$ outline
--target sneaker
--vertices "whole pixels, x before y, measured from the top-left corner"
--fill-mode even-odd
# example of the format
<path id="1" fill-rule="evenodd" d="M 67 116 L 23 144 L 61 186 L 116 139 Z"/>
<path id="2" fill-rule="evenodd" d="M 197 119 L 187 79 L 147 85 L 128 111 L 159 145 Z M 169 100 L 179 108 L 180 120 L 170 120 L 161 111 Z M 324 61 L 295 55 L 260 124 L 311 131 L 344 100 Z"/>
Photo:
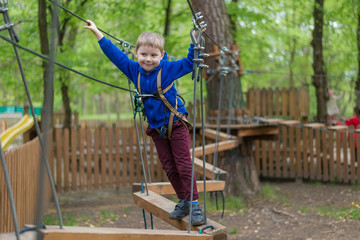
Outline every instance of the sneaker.
<path id="1" fill-rule="evenodd" d="M 203 225 L 205 223 L 205 219 L 203 214 L 201 210 L 201 206 L 198 204 L 194 204 L 193 202 L 192 206 L 191 223 L 192 226 L 196 226 Z"/>
<path id="2" fill-rule="evenodd" d="M 185 200 L 180 200 L 176 205 L 174 211 L 169 214 L 169 218 L 173 220 L 179 220 L 183 218 L 189 214 L 189 205 L 187 201 Z"/>

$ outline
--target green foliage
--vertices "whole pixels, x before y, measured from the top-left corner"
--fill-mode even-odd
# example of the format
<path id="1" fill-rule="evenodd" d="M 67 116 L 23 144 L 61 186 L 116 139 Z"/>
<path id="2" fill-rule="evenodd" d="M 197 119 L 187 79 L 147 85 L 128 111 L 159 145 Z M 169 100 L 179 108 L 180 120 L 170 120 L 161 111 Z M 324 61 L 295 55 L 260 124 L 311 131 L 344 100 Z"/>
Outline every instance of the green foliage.
<path id="1" fill-rule="evenodd" d="M 252 87 L 267 87 L 311 86 L 312 77 L 312 50 L 311 43 L 312 37 L 314 0 L 289 1 L 270 0 L 245 0 L 237 2 L 226 0 L 228 13 L 236 24 L 236 30 L 233 34 L 241 50 L 241 58 L 246 75 L 242 77 L 243 92 Z M 340 0 L 326 0 L 324 12 L 324 58 L 329 85 L 335 92 L 346 91 L 345 98 L 340 101 L 340 108 L 351 116 L 354 99 L 352 95 L 358 69 L 356 32 L 358 8 L 356 1 Z M 65 4 L 67 8 L 85 19 L 91 19 L 103 30 L 118 38 L 135 44 L 138 35 L 144 31 L 164 32 L 167 1 L 126 0 L 122 1 L 108 0 L 101 1 L 89 0 L 81 7 L 79 0 L 64 1 L 60 0 L 59 4 Z M 67 36 L 72 32 L 78 31 L 74 41 L 66 41 L 57 52 L 57 61 L 93 77 L 123 87 L 128 87 L 128 80 L 108 60 L 101 51 L 95 39 L 89 31 L 83 29 L 84 22 L 59 9 L 60 24 L 64 24 L 64 19 L 69 18 Z M 100 94 L 106 94 L 110 103 L 119 100 L 122 112 L 130 111 L 129 94 L 93 81 L 73 73 L 66 72 L 59 67 L 56 67 L 54 108 L 60 110 L 62 105 L 59 77 L 64 75 L 68 82 L 72 108 L 84 114 L 98 114 Z M 0 56 L 1 88 L 0 104 L 21 104 L 27 100 L 13 49 L 10 44 L 0 40 Z M 37 21 L 37 1 L 9 1 L 9 14 L 20 40 L 20 44 L 40 53 L 40 42 Z M 170 16 L 170 35 L 165 37 L 166 41 L 165 48 L 169 55 L 176 57 L 185 57 L 189 43 L 189 32 L 192 27 L 191 12 L 186 1 L 172 0 L 172 10 Z M 31 54 L 19 50 L 32 98 L 38 107 L 43 100 L 42 60 Z M 177 81 L 177 86 L 187 103 L 193 100 L 193 83 L 190 74 Z M 315 90 L 310 87 L 310 101 L 315 103 Z M 311 115 L 315 114 L 317 104 L 310 104 Z M 112 105 L 107 109 L 112 112 L 117 112 L 116 106 Z M 210 28 L 213 23 L 210 18 L 207 23 Z M 51 3 L 47 1 L 48 7 L 53 7 Z M 5 30 L 2 35 L 9 36 Z M 292 71 L 293 79 L 289 78 Z M 48 19 L 50 28 L 50 15 Z M 1 18 L 0 25 L 4 23 Z"/>

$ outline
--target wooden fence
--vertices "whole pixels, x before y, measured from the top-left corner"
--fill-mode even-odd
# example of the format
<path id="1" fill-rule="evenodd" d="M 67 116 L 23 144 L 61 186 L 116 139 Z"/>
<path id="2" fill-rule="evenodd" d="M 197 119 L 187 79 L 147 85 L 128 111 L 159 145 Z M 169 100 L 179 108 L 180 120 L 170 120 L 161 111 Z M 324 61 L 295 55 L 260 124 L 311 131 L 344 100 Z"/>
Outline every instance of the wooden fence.
<path id="1" fill-rule="evenodd" d="M 247 97 L 246 101 L 247 105 L 248 112 L 250 116 L 274 117 L 289 117 L 293 119 L 299 120 L 303 118 L 307 119 L 309 115 L 309 93 L 308 88 L 303 87 L 298 89 L 292 88 L 288 89 L 284 88 L 280 89 L 264 89 L 255 88 L 249 89 L 246 95 Z"/>
<path id="2" fill-rule="evenodd" d="M 72 129 L 56 129 L 55 134 L 55 142 L 56 142 L 54 164 L 55 168 L 54 173 L 54 178 L 57 182 L 56 187 L 58 192 L 95 189 L 128 186 L 135 182 L 140 182 L 144 180 L 139 147 L 137 140 L 135 128 L 122 128 L 102 127 L 93 129 L 88 128 Z M 147 135 L 145 139 L 147 149 L 146 153 L 150 164 L 150 169 L 147 168 L 147 163 L 144 151 L 142 151 L 145 170 L 147 174 L 150 170 L 151 181 L 164 181 L 167 179 L 158 160 L 157 154 L 153 143 Z M 144 149 L 144 144 L 142 140 L 140 148 Z M 140 130 L 140 136 L 142 135 Z"/>
<path id="3" fill-rule="evenodd" d="M 351 184 L 360 183 L 360 167 L 357 160 L 360 159 L 360 137 L 356 138 L 356 132 L 360 130 L 347 129 L 347 126 L 324 127 L 320 124 L 297 125 L 279 124 L 280 132 L 278 140 L 256 140 L 254 146 L 254 157 L 258 175 L 264 177 L 312 180 L 326 182 L 351 183 Z"/>
<path id="4" fill-rule="evenodd" d="M 25 224 L 36 224 L 36 212 L 38 201 L 39 174 L 40 174 L 39 168 L 41 152 L 38 138 L 36 138 L 31 141 L 13 150 L 5 152 L 5 160 L 10 180 L 17 216 L 19 228 L 23 228 Z M 15 232 L 15 227 L 11 210 L 9 197 L 6 184 L 2 165 L 0 165 L 0 232 Z M 52 198 L 51 190 L 47 175 L 45 172 L 45 187 L 43 203 L 43 209 L 46 209 Z M 48 151 L 47 159 L 52 159 L 52 151 Z M 49 141 L 48 149 L 52 149 L 52 141 Z M 49 134 L 47 138 L 51 139 L 51 134 Z"/>

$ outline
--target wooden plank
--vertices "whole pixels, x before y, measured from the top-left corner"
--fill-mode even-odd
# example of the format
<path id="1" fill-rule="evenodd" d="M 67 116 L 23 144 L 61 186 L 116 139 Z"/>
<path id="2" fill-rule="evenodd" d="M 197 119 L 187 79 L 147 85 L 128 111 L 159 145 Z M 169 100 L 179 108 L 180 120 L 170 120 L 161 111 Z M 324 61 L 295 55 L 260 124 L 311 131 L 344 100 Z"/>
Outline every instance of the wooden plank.
<path id="1" fill-rule="evenodd" d="M 70 189 L 70 172 L 69 174 L 70 168 L 70 162 L 69 139 L 69 128 L 68 130 L 67 128 L 63 130 L 63 142 L 61 143 L 63 147 L 64 159 L 63 157 L 64 165 L 64 191 L 69 191 Z"/>
<path id="2" fill-rule="evenodd" d="M 255 102 L 254 100 L 255 104 L 255 116 L 261 116 L 261 98 L 260 89 L 256 88 L 258 89 L 255 89 Z"/>
<path id="3" fill-rule="evenodd" d="M 328 129 L 333 130 L 344 130 L 348 129 L 348 126 L 346 125 L 337 125 L 333 126 L 329 126 Z"/>
<path id="4" fill-rule="evenodd" d="M 283 121 L 279 123 L 287 126 L 289 126 L 297 125 L 301 124 L 301 122 L 297 120 L 285 120 L 287 121 Z"/>
<path id="5" fill-rule="evenodd" d="M 201 234 L 196 231 L 191 231 L 189 234 L 187 231 L 171 230 L 160 230 L 142 229 L 120 228 L 104 228 L 78 227 L 64 226 L 62 230 L 57 226 L 46 226 L 46 229 L 42 229 L 41 233 L 43 240 L 64 240 L 73 239 L 100 240 L 119 240 L 117 239 L 126 240 L 169 240 L 167 239 L 176 240 L 189 240 L 193 239 L 204 240 L 209 240 L 213 239 L 213 236 L 208 234 Z"/>
<path id="6" fill-rule="evenodd" d="M 343 177 L 342 179 L 341 162 L 341 134 L 343 134 L 339 131 L 336 131 L 336 170 L 337 178 L 338 182 L 342 182 Z"/>
<path id="7" fill-rule="evenodd" d="M 276 152 L 275 154 L 276 158 L 276 164 L 275 162 L 276 170 L 276 176 L 277 178 L 281 177 L 281 167 L 280 156 L 281 158 L 280 153 L 280 139 L 281 138 L 277 139 L 275 144 Z"/>
<path id="8" fill-rule="evenodd" d="M 239 143 L 237 140 L 225 140 L 227 141 L 218 142 L 217 147 L 217 151 L 219 152 L 235 148 L 236 147 L 240 144 Z M 216 149 L 216 144 L 215 143 L 211 144 L 205 145 L 204 151 L 205 149 L 205 155 L 208 155 L 214 153 Z M 203 148 L 201 145 L 200 147 L 196 147 L 194 150 L 195 152 L 195 157 L 202 157 L 203 155 Z M 190 149 L 191 154 L 193 150 L 193 149 Z"/>
<path id="9" fill-rule="evenodd" d="M 127 128 L 121 128 L 122 140 L 122 169 L 122 176 L 123 186 L 128 186 L 129 181 L 128 180 L 128 167 L 127 150 L 127 136 L 128 136 L 127 132 Z"/>
<path id="10" fill-rule="evenodd" d="M 258 126 L 255 128 L 248 128 L 238 129 L 238 137 L 246 137 L 255 136 L 274 135 L 278 135 L 279 131 L 278 126 Z"/>
<path id="11" fill-rule="evenodd" d="M 102 127 L 100 131 L 101 133 L 101 154 L 101 175 L 101 186 L 102 188 L 106 188 L 107 184 L 106 178 L 107 176 L 106 168 L 107 164 L 106 165 L 107 160 L 106 155 L 106 131 L 105 127 Z"/>
<path id="12" fill-rule="evenodd" d="M 279 119 L 273 118 L 271 119 L 262 119 L 258 122 L 265 124 L 277 124 L 281 123 L 285 121 L 284 119 Z"/>
<path id="13" fill-rule="evenodd" d="M 303 177 L 302 164 L 302 160 L 301 153 L 303 152 L 302 149 L 301 133 L 301 129 L 302 128 L 298 127 L 295 129 L 296 143 L 296 160 L 295 164 L 296 168 L 296 176 L 297 178 L 301 178 Z"/>
<path id="14" fill-rule="evenodd" d="M 320 128 L 325 127 L 325 124 L 321 123 L 310 123 L 302 125 L 305 127 L 314 128 Z"/>
<path id="15" fill-rule="evenodd" d="M 283 176 L 285 179 L 288 175 L 288 171 L 287 156 L 287 144 L 288 140 L 287 129 L 286 125 L 281 125 L 282 135 L 282 141 L 283 145 L 282 147 L 283 151 L 282 162 L 282 168 Z"/>
<path id="16" fill-rule="evenodd" d="M 257 172 L 257 175 L 260 176 L 261 172 L 260 157 L 260 153 L 261 149 L 260 146 L 260 140 L 255 140 L 254 143 L 255 148 L 254 159 L 255 164 Z"/>
<path id="17" fill-rule="evenodd" d="M 108 149 L 108 172 L 107 170 L 108 176 L 108 185 L 110 188 L 114 187 L 114 182 L 115 184 L 114 177 L 114 154 L 113 149 L 114 151 L 113 144 L 113 129 L 114 128 L 110 127 L 108 129 L 108 145 L 107 143 Z"/>
<path id="18" fill-rule="evenodd" d="M 261 163 L 262 161 L 261 172 L 263 177 L 267 177 L 268 176 L 267 167 L 268 163 L 267 165 L 267 149 L 266 145 L 267 141 L 263 140 L 261 142 L 260 140 L 261 146 Z"/>
<path id="19" fill-rule="evenodd" d="M 86 182 L 87 190 L 89 190 L 93 188 L 92 175 L 92 155 L 93 157 L 92 150 L 92 137 L 91 132 L 89 128 L 85 128 L 86 146 Z"/>
<path id="20" fill-rule="evenodd" d="M 309 128 L 303 128 L 303 137 L 302 135 L 303 143 L 302 153 L 303 155 L 302 159 L 303 161 L 303 178 L 308 179 L 309 177 L 309 162 L 308 158 L 309 146 Z"/>
<path id="21" fill-rule="evenodd" d="M 269 155 L 268 160 L 269 158 L 269 165 L 268 163 L 269 169 L 268 175 L 271 177 L 274 177 L 274 152 L 273 141 L 268 141 L 268 151 Z"/>
<path id="22" fill-rule="evenodd" d="M 77 130 L 73 128 L 72 130 L 71 128 L 71 186 L 73 191 L 76 191 L 77 189 Z"/>
<path id="23" fill-rule="evenodd" d="M 261 102 L 261 106 L 260 104 L 261 109 L 260 114 L 257 116 L 268 116 L 267 109 L 268 111 L 267 104 L 267 90 L 264 88 L 262 88 L 261 91 L 261 96 L 260 94 Z"/>
<path id="24" fill-rule="evenodd" d="M 315 170 L 316 180 L 321 180 L 322 176 L 321 171 L 321 130 L 319 129 L 315 129 L 315 133 L 316 149 L 316 163 Z"/>
<path id="25" fill-rule="evenodd" d="M 84 170 L 85 166 L 84 162 L 85 162 L 84 158 L 85 158 L 84 154 L 85 134 L 85 130 L 84 128 L 80 128 L 79 133 L 79 154 L 80 152 L 79 161 L 79 174 L 80 190 L 86 190 L 84 189 L 85 183 L 84 185 L 85 179 L 85 175 Z"/>
<path id="26" fill-rule="evenodd" d="M 294 132 L 295 128 L 293 127 L 288 127 L 289 135 L 289 163 L 290 177 L 293 178 L 295 177 L 295 161 L 294 144 L 294 140 L 295 142 L 294 136 Z"/>
<path id="27" fill-rule="evenodd" d="M 253 88 L 252 88 L 250 89 L 249 90 L 247 96 L 248 94 L 248 101 L 246 101 L 246 102 L 251 105 L 247 108 L 249 108 L 249 115 L 251 116 L 255 116 L 255 93 Z"/>
<path id="28" fill-rule="evenodd" d="M 120 130 L 119 128 L 115 128 L 115 176 L 116 174 L 115 181 L 115 185 L 117 189 L 119 189 L 121 185 L 120 170 Z"/>
<path id="29" fill-rule="evenodd" d="M 295 101 L 294 88 L 290 88 L 289 90 L 288 88 L 288 106 L 289 116 L 295 119 L 296 119 L 295 112 L 296 114 L 296 106 Z"/>
<path id="30" fill-rule="evenodd" d="M 280 92 L 279 88 L 276 88 L 275 91 L 275 116 L 279 116 L 281 115 L 280 112 Z"/>
<path id="31" fill-rule="evenodd" d="M 273 110 L 273 91 L 272 89 L 268 89 L 267 100 L 267 111 L 268 111 L 267 115 L 270 117 L 272 117 L 274 115 Z"/>
<path id="32" fill-rule="evenodd" d="M 230 140 L 234 140 L 238 137 L 222 132 L 216 133 L 218 132 L 216 130 L 210 129 L 204 129 L 204 132 L 205 136 L 211 139 L 216 140 L 216 137 L 218 133 L 218 140 L 221 141 Z M 200 135 L 202 132 L 202 130 L 200 130 Z"/>
<path id="33" fill-rule="evenodd" d="M 175 192 L 170 182 L 152 182 L 154 183 L 149 183 L 147 184 L 148 190 L 152 190 L 151 191 L 161 195 L 171 194 L 175 194 Z M 223 191 L 225 188 L 225 181 L 217 180 L 206 180 L 206 192 Z M 198 192 L 204 192 L 204 184 L 203 180 L 198 180 L 197 183 L 197 188 Z M 134 183 L 132 186 L 132 192 L 137 192 L 142 190 L 141 185 L 141 183 Z"/>
<path id="34" fill-rule="evenodd" d="M 329 180 L 332 181 L 334 180 L 334 134 L 333 130 L 328 130 L 328 134 L 329 152 Z"/>
<path id="35" fill-rule="evenodd" d="M 328 181 L 329 176 L 328 175 L 329 170 L 328 169 L 328 160 L 327 155 L 328 157 L 327 150 L 327 132 L 326 130 L 322 130 L 321 132 L 322 142 L 322 154 L 321 158 L 322 164 L 322 169 L 321 174 L 322 172 L 322 177 L 323 181 Z M 320 157 L 319 155 L 318 159 Z"/>
<path id="36" fill-rule="evenodd" d="M 354 127 L 352 126 L 349 128 L 353 131 L 349 132 L 349 136 L 350 156 L 350 180 L 353 185 L 355 182 L 355 161 L 356 163 L 355 154 L 355 139 Z"/>
<path id="37" fill-rule="evenodd" d="M 60 193 L 63 191 L 62 180 L 62 152 L 63 154 L 62 147 L 62 135 L 62 129 L 58 128 L 55 131 L 56 143 L 57 141 L 56 148 L 56 180 L 57 178 L 56 190 L 59 194 Z"/>
<path id="38" fill-rule="evenodd" d="M 288 116 L 288 97 L 287 90 L 284 88 L 282 88 L 281 92 L 282 106 L 281 115 L 284 116 Z"/>
<path id="39" fill-rule="evenodd" d="M 342 138 L 343 156 L 342 167 L 343 165 L 343 181 L 344 183 L 348 183 L 349 178 L 348 177 L 348 153 L 347 155 L 348 150 L 347 134 L 349 134 L 346 131 L 345 135 L 343 132 Z"/>
<path id="40" fill-rule="evenodd" d="M 180 230 L 188 230 L 189 217 L 188 216 L 180 220 L 172 220 L 168 218 L 169 213 L 173 211 L 175 207 L 176 203 L 162 196 L 151 191 L 149 191 L 149 196 L 145 193 L 137 192 L 133 193 L 133 197 L 135 204 L 158 217 Z M 191 226 L 191 231 L 198 231 L 206 226 L 211 225 L 215 228 L 213 229 L 207 229 L 203 231 L 206 234 L 212 235 L 214 240 L 218 240 L 227 239 L 227 234 L 226 227 L 214 221 L 207 218 L 206 225 L 196 226 Z"/>
<path id="41" fill-rule="evenodd" d="M 99 189 L 100 178 L 99 169 L 99 157 L 100 139 L 100 129 L 96 128 L 98 129 L 95 129 L 94 142 L 94 187 L 95 189 Z"/>
<path id="42" fill-rule="evenodd" d="M 221 169 L 216 167 L 214 169 L 213 165 L 206 162 L 205 163 L 205 176 L 210 179 L 211 179 L 213 175 L 213 170 L 216 177 L 217 176 L 219 172 L 219 179 L 221 180 L 225 180 L 228 174 L 227 172 Z M 203 160 L 199 159 L 195 157 L 194 162 L 194 171 L 199 174 L 203 175 Z"/>
<path id="43" fill-rule="evenodd" d="M 360 136 L 358 135 L 356 139 L 356 159 L 360 159 Z M 357 184 L 359 184 L 360 182 L 360 166 L 359 161 L 356 167 L 357 167 Z M 359 135 L 359 131 L 357 130 L 356 131 Z"/>

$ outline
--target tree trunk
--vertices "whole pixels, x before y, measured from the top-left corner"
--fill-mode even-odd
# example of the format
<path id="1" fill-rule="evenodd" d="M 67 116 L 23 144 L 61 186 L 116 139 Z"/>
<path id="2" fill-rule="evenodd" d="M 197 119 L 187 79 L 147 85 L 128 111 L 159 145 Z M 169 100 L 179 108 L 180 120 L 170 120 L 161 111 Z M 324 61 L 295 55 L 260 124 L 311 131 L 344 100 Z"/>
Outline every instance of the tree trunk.
<path id="1" fill-rule="evenodd" d="M 227 188 L 226 193 L 234 195 L 250 196 L 259 192 L 260 188 L 258 176 L 254 177 L 253 173 L 256 172 L 251 155 L 251 150 L 244 155 L 240 154 L 240 150 L 236 149 L 227 154 L 221 165 L 226 170 L 230 173 L 227 181 Z M 201 12 L 207 25 L 206 33 L 222 48 L 225 47 L 230 50 L 235 44 L 231 31 L 235 29 L 235 25 L 231 24 L 229 15 L 228 15 L 224 1 L 214 0 L 192 0 L 193 8 L 195 12 Z M 219 106 L 219 102 L 220 92 L 222 93 L 220 117 L 227 118 L 231 106 L 232 111 L 243 107 L 243 100 L 240 77 L 230 73 L 221 79 L 219 72 L 215 76 L 208 72 L 208 77 L 213 79 L 207 82 L 207 96 L 213 96 L 207 99 L 208 106 L 208 110 L 216 112 Z M 219 66 L 217 57 L 211 57 L 204 60 L 210 70 L 215 71 Z M 205 37 L 206 41 L 206 53 L 211 53 L 215 51 L 218 46 L 209 39 Z M 231 61 L 231 57 L 227 57 L 226 66 L 232 67 Z M 220 91 L 220 80 L 222 81 L 222 91 Z M 233 111 L 230 116 L 234 116 Z"/>
<path id="2" fill-rule="evenodd" d="M 329 98 L 327 86 L 327 78 L 323 58 L 323 49 L 322 40 L 323 36 L 324 8 L 324 0 L 315 0 L 314 11 L 313 16 L 314 14 L 314 26 L 312 43 L 313 49 L 313 70 L 314 68 L 313 82 L 312 82 L 315 87 L 316 91 L 317 105 L 317 112 L 316 121 L 323 122 L 321 123 L 326 123 L 328 119 L 326 104 Z"/>
<path id="3" fill-rule="evenodd" d="M 54 88 L 53 84 L 54 78 L 53 64 L 49 63 L 45 60 L 42 61 L 43 74 L 44 90 L 43 89 L 44 99 L 42 113 L 41 127 L 43 131 L 47 131 L 47 130 L 52 128 L 53 105 L 54 99 Z M 40 41 L 41 53 L 48 56 L 53 57 L 54 55 L 54 41 L 52 41 L 52 48 L 50 52 L 48 34 L 47 27 L 46 0 L 38 0 L 38 23 L 39 27 Z M 54 40 L 53 35 L 52 36 L 51 40 Z M 55 15 L 52 20 L 56 19 Z"/>
<path id="4" fill-rule="evenodd" d="M 356 106 L 360 106 L 360 3 L 358 3 L 357 6 L 358 20 L 357 37 L 357 41 L 358 61 L 358 73 L 356 81 L 355 90 L 356 100 Z"/>

